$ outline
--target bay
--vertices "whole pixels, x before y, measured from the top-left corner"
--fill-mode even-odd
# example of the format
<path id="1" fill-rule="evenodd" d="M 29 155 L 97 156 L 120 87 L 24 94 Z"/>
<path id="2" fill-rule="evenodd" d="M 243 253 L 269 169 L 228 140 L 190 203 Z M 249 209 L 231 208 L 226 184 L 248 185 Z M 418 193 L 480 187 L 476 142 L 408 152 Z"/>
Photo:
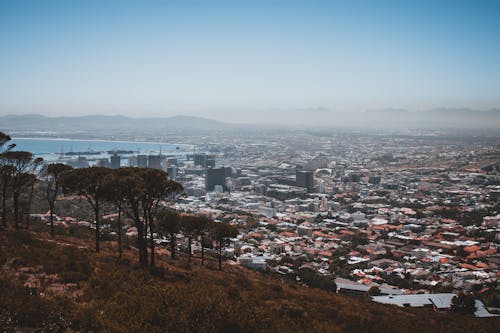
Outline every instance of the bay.
<path id="1" fill-rule="evenodd" d="M 58 139 L 46 138 L 13 138 L 9 143 L 16 143 L 16 150 L 31 151 L 34 155 L 42 157 L 46 160 L 53 160 L 61 157 L 61 153 L 65 154 L 70 153 L 83 153 L 80 155 L 85 155 L 90 152 L 101 152 L 103 157 L 110 154 L 106 152 L 115 151 L 125 151 L 134 152 L 131 154 L 157 154 L 161 151 L 162 154 L 169 155 L 185 155 L 194 150 L 194 145 L 180 144 L 173 144 L 153 142 L 118 141 L 96 140 L 84 140 L 57 138 Z"/>

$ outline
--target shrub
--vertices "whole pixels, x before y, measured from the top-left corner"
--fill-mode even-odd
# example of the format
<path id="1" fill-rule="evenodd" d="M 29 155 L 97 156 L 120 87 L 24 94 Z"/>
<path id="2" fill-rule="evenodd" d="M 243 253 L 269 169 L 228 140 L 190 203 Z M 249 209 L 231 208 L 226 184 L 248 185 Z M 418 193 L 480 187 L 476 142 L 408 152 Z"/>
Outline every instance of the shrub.
<path id="1" fill-rule="evenodd" d="M 87 280 L 89 277 L 88 275 L 81 272 L 71 271 L 65 271 L 60 274 L 60 276 L 63 282 L 68 283 L 74 283 Z"/>
<path id="2" fill-rule="evenodd" d="M 476 309 L 475 302 L 475 298 L 473 294 L 460 292 L 461 293 L 459 293 L 453 297 L 452 301 L 451 308 L 454 312 L 465 314 L 470 314 L 474 313 Z"/>

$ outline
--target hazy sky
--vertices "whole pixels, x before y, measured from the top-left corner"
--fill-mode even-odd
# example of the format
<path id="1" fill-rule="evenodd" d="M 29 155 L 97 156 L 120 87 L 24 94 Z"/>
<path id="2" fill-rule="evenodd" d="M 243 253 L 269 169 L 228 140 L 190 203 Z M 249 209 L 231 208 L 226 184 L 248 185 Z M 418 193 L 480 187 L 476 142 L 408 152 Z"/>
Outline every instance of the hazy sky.
<path id="1" fill-rule="evenodd" d="M 0 0 L 0 114 L 40 113 L 50 115 L 70 114 L 75 115 L 99 113 L 150 116 L 181 114 L 201 115 L 229 120 L 246 119 L 252 110 L 282 110 L 322 107 L 343 111 L 398 107 L 414 110 L 441 106 L 480 108 L 500 107 L 500 1 L 461 0 L 339 1 L 292 1 L 236 1 L 126 1 L 84 0 L 78 1 Z"/>

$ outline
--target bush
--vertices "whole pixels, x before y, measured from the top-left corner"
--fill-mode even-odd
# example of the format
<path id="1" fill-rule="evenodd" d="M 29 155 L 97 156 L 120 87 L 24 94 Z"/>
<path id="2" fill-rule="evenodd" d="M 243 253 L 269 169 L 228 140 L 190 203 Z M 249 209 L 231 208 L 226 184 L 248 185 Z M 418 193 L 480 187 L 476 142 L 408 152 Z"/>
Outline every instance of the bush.
<path id="1" fill-rule="evenodd" d="M 309 286 L 326 290 L 336 292 L 337 287 L 335 282 L 332 276 L 324 276 L 317 273 L 311 269 L 307 268 L 303 268 L 299 270 L 299 276 L 302 282 Z"/>
<path id="2" fill-rule="evenodd" d="M 476 309 L 475 302 L 475 298 L 473 294 L 471 293 L 465 293 L 461 292 L 459 293 L 453 297 L 451 307 L 452 311 L 459 313 L 466 314 L 470 314 L 474 313 Z"/>
<path id="3" fill-rule="evenodd" d="M 381 294 L 380 288 L 377 286 L 372 286 L 368 291 L 367 293 L 369 297 L 373 296 L 377 296 Z"/>
<path id="4" fill-rule="evenodd" d="M 59 274 L 63 282 L 68 283 L 76 283 L 82 281 L 88 280 L 89 276 L 88 275 L 81 272 L 69 271 L 65 271 Z"/>
<path id="5" fill-rule="evenodd" d="M 22 230 L 17 230 L 12 232 L 12 239 L 14 240 L 14 244 L 17 245 L 30 245 L 33 241 L 33 239 L 31 235 L 28 231 Z"/>

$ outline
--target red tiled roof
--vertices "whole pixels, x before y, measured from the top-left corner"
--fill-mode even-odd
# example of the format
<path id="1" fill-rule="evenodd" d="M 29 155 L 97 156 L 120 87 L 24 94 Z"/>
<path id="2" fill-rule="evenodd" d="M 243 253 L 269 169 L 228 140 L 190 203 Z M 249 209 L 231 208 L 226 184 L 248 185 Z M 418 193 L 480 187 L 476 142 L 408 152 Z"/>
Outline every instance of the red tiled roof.
<path id="1" fill-rule="evenodd" d="M 332 256 L 332 252 L 326 251 L 322 251 L 318 253 L 320 255 L 326 257 L 330 257 Z"/>
<path id="2" fill-rule="evenodd" d="M 458 265 L 462 268 L 468 269 L 471 270 L 477 270 L 479 269 L 475 266 L 470 264 L 465 263 L 461 263 Z"/>
<path id="3" fill-rule="evenodd" d="M 483 269 L 489 268 L 489 265 L 485 264 L 487 263 L 480 262 L 476 264 L 476 267 L 481 268 L 485 268 Z"/>
<path id="4" fill-rule="evenodd" d="M 480 247 L 476 245 L 472 245 L 474 246 L 467 246 L 463 249 L 467 252 L 470 253 L 475 252 L 481 249 L 480 248 Z"/>

